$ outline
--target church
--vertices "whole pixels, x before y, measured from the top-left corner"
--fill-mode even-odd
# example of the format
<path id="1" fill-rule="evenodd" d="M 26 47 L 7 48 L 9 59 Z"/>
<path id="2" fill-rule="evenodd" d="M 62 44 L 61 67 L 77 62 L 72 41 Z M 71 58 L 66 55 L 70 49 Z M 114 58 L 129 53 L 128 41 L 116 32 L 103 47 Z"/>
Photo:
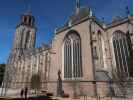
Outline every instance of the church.
<path id="1" fill-rule="evenodd" d="M 21 16 L 20 23 L 17 25 L 16 30 L 14 37 L 13 47 L 10 54 L 8 61 L 4 79 L 5 87 L 16 89 L 20 89 L 26 86 L 30 89 L 30 84 L 31 78 L 34 74 L 38 74 L 41 79 L 41 89 L 50 92 L 55 94 L 53 95 L 61 95 L 61 92 L 68 94 L 70 96 L 74 95 L 75 91 L 79 95 L 94 95 L 96 91 L 101 91 L 102 94 L 107 93 L 108 89 L 106 82 L 101 84 L 96 82 L 105 81 L 109 81 L 114 79 L 114 77 L 121 80 L 126 80 L 130 79 L 133 75 L 133 68 L 132 64 L 133 54 L 133 16 L 128 12 L 126 17 L 118 17 L 114 18 L 112 22 L 108 24 L 103 22 L 93 15 L 91 8 L 85 7 L 80 6 L 79 0 L 77 0 L 76 8 L 72 15 L 68 17 L 67 22 L 61 27 L 55 30 L 53 39 L 50 45 L 42 44 L 40 48 L 35 48 L 36 36 L 36 31 L 37 29 L 35 23 L 35 19 L 31 12 L 27 12 Z"/>

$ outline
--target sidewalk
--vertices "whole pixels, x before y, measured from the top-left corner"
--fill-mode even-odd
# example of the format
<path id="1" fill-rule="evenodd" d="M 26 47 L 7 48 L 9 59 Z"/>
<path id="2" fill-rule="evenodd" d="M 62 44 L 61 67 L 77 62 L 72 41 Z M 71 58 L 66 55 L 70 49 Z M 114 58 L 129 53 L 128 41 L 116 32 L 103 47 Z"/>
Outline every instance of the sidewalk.
<path id="1" fill-rule="evenodd" d="M 57 99 L 62 100 L 133 100 L 133 97 L 124 98 L 120 98 L 114 97 L 113 98 L 109 97 L 100 98 L 98 99 L 93 97 L 89 97 L 85 98 L 86 97 L 82 96 L 78 99 L 67 98 L 57 97 L 56 96 Z"/>
<path id="2" fill-rule="evenodd" d="M 86 97 L 82 96 L 77 99 L 69 98 L 56 97 L 58 98 L 56 99 L 63 100 L 111 100 L 107 98 L 96 99 L 98 98 L 90 97 Z"/>

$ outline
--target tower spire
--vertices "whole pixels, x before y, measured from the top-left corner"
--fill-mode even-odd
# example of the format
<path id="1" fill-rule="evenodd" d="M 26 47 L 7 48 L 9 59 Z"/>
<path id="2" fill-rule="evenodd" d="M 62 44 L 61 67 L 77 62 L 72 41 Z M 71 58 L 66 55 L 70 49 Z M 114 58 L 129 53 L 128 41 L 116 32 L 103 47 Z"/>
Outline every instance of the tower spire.
<path id="1" fill-rule="evenodd" d="M 76 0 L 76 9 L 79 8 L 80 8 L 80 0 Z"/>
<path id="2" fill-rule="evenodd" d="M 78 13 L 80 8 L 80 0 L 76 0 L 76 13 Z"/>
<path id="3" fill-rule="evenodd" d="M 34 27 L 35 21 L 35 19 L 33 15 L 32 14 L 31 6 L 29 1 L 31 0 L 23 0 L 25 1 L 25 5 L 26 9 L 25 7 L 26 10 L 22 16 L 21 19 L 21 23 L 19 24 L 22 24 L 30 26 L 30 27 Z"/>
<path id="4" fill-rule="evenodd" d="M 30 0 L 24 0 L 25 5 L 26 13 L 31 13 L 31 9 Z"/>

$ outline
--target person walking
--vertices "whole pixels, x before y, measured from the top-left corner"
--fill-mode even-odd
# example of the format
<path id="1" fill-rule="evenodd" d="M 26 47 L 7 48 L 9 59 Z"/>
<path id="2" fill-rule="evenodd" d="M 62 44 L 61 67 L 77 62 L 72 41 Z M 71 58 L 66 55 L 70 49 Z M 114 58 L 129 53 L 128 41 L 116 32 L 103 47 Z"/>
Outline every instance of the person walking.
<path id="1" fill-rule="evenodd" d="M 25 100 L 27 100 L 28 89 L 29 88 L 25 87 L 25 91 L 24 92 L 25 96 Z"/>
<path id="2" fill-rule="evenodd" d="M 23 100 L 24 90 L 25 89 L 21 89 L 20 95 L 22 100 Z"/>

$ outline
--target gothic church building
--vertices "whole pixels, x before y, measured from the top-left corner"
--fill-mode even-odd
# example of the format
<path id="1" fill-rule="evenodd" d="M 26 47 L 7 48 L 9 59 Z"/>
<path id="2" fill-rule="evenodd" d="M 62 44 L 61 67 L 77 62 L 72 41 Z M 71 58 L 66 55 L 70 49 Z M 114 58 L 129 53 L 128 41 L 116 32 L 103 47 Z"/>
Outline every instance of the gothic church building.
<path id="1" fill-rule="evenodd" d="M 98 20 L 92 13 L 91 9 L 86 7 L 80 7 L 79 3 L 77 3 L 76 9 L 64 25 L 56 30 L 51 44 L 47 45 L 43 44 L 40 48 L 35 48 L 36 35 L 36 31 L 35 20 L 34 16 L 29 12 L 22 15 L 20 24 L 17 25 L 15 34 L 14 39 L 13 47 L 10 55 L 8 60 L 5 79 L 8 79 L 9 84 L 8 84 L 10 88 L 20 89 L 26 86 L 30 87 L 30 83 L 32 75 L 36 74 L 40 74 L 42 84 L 41 87 L 42 90 L 46 90 L 55 94 L 55 95 L 59 94 L 60 90 L 61 90 L 70 95 L 73 95 L 75 87 L 76 85 L 76 92 L 80 95 L 84 94 L 89 95 L 94 95 L 96 89 L 96 85 L 102 87 L 97 89 L 101 89 L 106 91 L 106 84 L 95 84 L 95 81 L 107 81 L 112 80 L 114 76 L 120 79 L 129 80 L 133 75 L 133 71 L 132 73 L 133 68 L 132 64 L 133 54 L 133 16 L 129 13 L 127 17 L 122 18 L 120 17 L 115 18 L 110 24 L 107 24 L 102 21 Z"/>

